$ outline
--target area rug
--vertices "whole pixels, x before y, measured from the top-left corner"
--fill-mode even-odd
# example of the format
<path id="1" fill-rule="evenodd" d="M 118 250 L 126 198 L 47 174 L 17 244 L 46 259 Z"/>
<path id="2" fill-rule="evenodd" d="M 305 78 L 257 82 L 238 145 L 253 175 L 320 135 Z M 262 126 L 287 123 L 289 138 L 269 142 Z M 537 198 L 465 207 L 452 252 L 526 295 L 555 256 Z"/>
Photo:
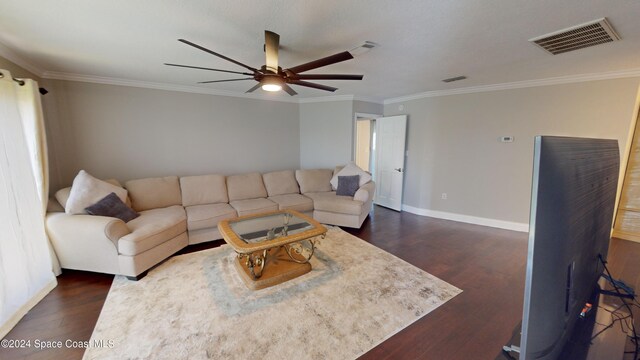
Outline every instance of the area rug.
<path id="1" fill-rule="evenodd" d="M 326 238 L 319 241 L 312 263 L 312 272 L 276 286 L 256 291 L 248 290 L 234 267 L 235 253 L 228 245 L 171 258 L 151 271 L 137 283 L 120 276 L 115 277 L 89 344 L 99 344 L 86 350 L 84 359 L 350 359 L 358 357 L 460 293 L 459 289 L 380 249 L 337 228 L 329 228 Z"/>

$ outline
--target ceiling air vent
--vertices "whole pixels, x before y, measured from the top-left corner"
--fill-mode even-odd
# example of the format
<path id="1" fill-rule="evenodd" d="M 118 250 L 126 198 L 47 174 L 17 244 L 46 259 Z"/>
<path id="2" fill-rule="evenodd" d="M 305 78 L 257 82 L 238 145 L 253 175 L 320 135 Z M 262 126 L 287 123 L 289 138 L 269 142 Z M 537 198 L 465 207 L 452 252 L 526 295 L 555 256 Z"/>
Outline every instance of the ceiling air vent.
<path id="1" fill-rule="evenodd" d="M 352 56 L 356 56 L 361 55 L 369 51 L 374 48 L 379 46 L 380 45 L 376 43 L 371 41 L 365 41 L 364 43 L 358 46 L 353 49 L 349 50 Z"/>
<path id="2" fill-rule="evenodd" d="M 529 41 L 534 43 L 548 52 L 555 55 L 583 48 L 597 45 L 609 42 L 620 40 L 620 38 L 606 19 L 607 18 L 603 18 L 565 29 L 531 39 Z"/>
<path id="3" fill-rule="evenodd" d="M 466 76 L 456 76 L 458 77 L 454 77 L 442 80 L 443 82 L 447 83 L 456 81 L 463 80 L 467 78 Z"/>

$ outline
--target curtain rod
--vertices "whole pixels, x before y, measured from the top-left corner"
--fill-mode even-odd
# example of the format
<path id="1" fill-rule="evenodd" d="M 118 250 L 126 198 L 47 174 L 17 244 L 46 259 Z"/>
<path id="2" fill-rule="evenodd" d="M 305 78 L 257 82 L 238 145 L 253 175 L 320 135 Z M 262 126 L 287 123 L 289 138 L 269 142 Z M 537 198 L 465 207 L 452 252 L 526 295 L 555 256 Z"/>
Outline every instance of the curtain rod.
<path id="1" fill-rule="evenodd" d="M 21 86 L 25 85 L 25 81 L 20 79 L 12 78 L 12 80 L 16 82 Z M 48 92 L 49 91 L 42 87 L 39 87 L 39 91 L 41 95 L 46 95 Z M 0 78 L 4 77 L 4 75 L 1 71 L 0 74 Z"/>
<path id="2" fill-rule="evenodd" d="M 19 79 L 13 78 L 11 79 L 16 82 L 21 86 L 22 86 L 26 83 L 24 81 Z M 4 77 L 4 75 L 1 71 L 0 74 L 0 78 Z"/>

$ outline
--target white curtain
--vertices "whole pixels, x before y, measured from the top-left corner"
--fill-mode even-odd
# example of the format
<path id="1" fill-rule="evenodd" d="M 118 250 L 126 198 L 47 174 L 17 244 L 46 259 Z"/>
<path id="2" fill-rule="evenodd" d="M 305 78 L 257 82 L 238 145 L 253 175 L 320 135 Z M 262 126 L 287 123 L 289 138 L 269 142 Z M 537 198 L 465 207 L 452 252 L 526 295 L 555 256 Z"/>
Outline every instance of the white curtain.
<path id="1" fill-rule="evenodd" d="M 36 187 L 43 209 L 43 214 L 45 214 L 47 209 L 49 188 L 48 161 L 46 135 L 44 119 L 38 85 L 36 81 L 28 80 L 23 80 L 22 85 L 16 87 L 17 95 L 17 101 L 26 141 L 29 153 L 32 170 L 35 178 Z M 56 254 L 51 243 L 47 239 L 47 244 L 51 255 L 52 267 L 55 275 L 61 275 L 61 270 L 60 265 Z"/>
<path id="2" fill-rule="evenodd" d="M 37 91 L 22 91 L 9 72 L 0 68 L 0 137 L 0 338 L 4 336 L 21 318 L 57 284 L 52 268 L 51 256 L 45 230 L 43 200 L 46 196 L 44 191 L 38 188 L 32 166 L 30 151 L 25 136 L 25 129 L 21 114 L 29 116 L 25 111 L 30 103 L 33 108 L 32 115 L 41 112 L 36 83 L 30 80 L 24 80 L 24 86 L 30 86 Z M 41 188 L 46 179 L 44 175 L 40 181 Z"/>

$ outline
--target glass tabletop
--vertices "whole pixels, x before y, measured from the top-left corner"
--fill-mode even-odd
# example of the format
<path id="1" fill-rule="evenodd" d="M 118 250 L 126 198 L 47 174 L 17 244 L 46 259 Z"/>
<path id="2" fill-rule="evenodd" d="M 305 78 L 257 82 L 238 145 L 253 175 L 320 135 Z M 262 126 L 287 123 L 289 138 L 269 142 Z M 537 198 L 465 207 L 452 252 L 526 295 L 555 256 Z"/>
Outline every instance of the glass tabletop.
<path id="1" fill-rule="evenodd" d="M 313 225 L 301 218 L 290 213 L 281 213 L 273 214 L 234 221 L 229 222 L 230 227 L 238 236 L 241 240 L 248 244 L 271 240 L 303 232 L 312 229 Z"/>

